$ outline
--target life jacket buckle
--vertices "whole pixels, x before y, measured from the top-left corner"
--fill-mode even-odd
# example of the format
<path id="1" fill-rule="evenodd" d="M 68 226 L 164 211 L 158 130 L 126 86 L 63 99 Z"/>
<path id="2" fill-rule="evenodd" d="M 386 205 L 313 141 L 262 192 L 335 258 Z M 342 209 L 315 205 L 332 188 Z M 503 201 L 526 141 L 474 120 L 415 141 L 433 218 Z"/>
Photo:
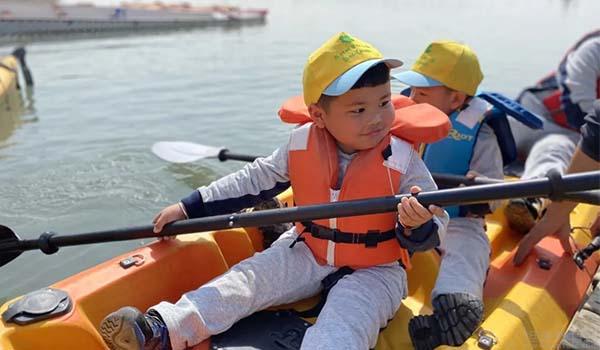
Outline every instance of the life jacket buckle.
<path id="1" fill-rule="evenodd" d="M 380 231 L 376 230 L 369 230 L 364 236 L 365 247 L 370 248 L 376 248 L 379 242 Z"/>
<path id="2" fill-rule="evenodd" d="M 340 233 L 342 232 L 337 229 L 332 229 L 325 227 L 324 227 L 317 225 L 312 225 L 309 232 L 315 237 L 318 238 L 332 241 L 336 243 L 337 243 L 341 242 L 342 234 Z"/>
<path id="3" fill-rule="evenodd" d="M 328 230 L 323 230 L 321 231 L 325 231 L 323 236 L 327 239 L 337 243 L 341 242 L 342 237 L 341 236 L 341 232 L 337 229 L 331 229 L 330 231 Z"/>

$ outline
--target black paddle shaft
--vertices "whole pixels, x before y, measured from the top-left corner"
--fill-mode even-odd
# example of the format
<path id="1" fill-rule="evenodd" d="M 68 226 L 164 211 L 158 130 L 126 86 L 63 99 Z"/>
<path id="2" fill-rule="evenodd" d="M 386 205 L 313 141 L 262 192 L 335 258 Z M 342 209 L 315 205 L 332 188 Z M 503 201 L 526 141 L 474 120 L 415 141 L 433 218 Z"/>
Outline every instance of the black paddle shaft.
<path id="1" fill-rule="evenodd" d="M 432 173 L 433 178 L 440 189 L 452 188 L 463 184 L 467 186 L 475 186 L 491 184 L 505 183 L 502 180 L 482 177 L 469 178 L 465 176 L 446 174 Z M 560 200 L 584 203 L 595 205 L 600 205 L 600 190 L 591 190 L 587 191 L 570 192 L 561 194 L 560 198 L 554 198 Z"/>
<path id="2" fill-rule="evenodd" d="M 408 195 L 392 196 L 314 205 L 215 216 L 181 221 L 168 225 L 158 234 L 154 233 L 151 225 L 70 235 L 56 235 L 52 233 L 44 233 L 37 239 L 19 240 L 16 234 L 13 239 L 0 239 L 0 253 L 14 254 L 22 251 L 39 249 L 48 254 L 56 252 L 58 247 L 166 236 L 196 232 L 242 227 L 250 227 L 289 222 L 295 222 L 328 218 L 354 216 L 396 211 L 401 198 Z M 555 172 L 546 178 L 450 189 L 418 193 L 419 202 L 425 206 L 432 204 L 441 206 L 479 203 L 512 198 L 547 196 L 551 198 L 560 198 L 561 193 L 581 191 L 600 188 L 600 171 L 562 176 Z M 2 226 L 6 230 L 11 230 Z"/>
<path id="3" fill-rule="evenodd" d="M 461 184 L 470 185 L 477 185 L 495 183 L 501 183 L 502 180 L 474 178 L 475 179 L 468 178 L 464 176 L 445 174 L 431 174 L 439 187 L 445 188 L 454 187 Z M 230 152 L 229 149 L 224 148 L 219 152 L 217 157 L 220 161 L 235 160 L 248 162 L 252 162 L 258 158 L 261 158 L 262 156 L 243 154 L 239 154 Z"/>
<path id="4" fill-rule="evenodd" d="M 432 176 L 438 186 L 442 189 L 455 187 L 463 184 L 467 186 L 490 184 L 499 183 L 503 183 L 504 181 L 497 179 L 484 178 L 480 177 L 470 178 L 464 176 L 448 174 L 432 173 Z M 580 192 L 564 194 L 561 199 L 568 200 L 596 205 L 600 205 L 600 191 L 594 191 L 590 192 Z M 252 162 L 260 156 L 242 154 L 232 153 L 227 149 L 222 149 L 217 156 L 220 161 L 235 160 L 248 162 Z"/>
<path id="5" fill-rule="evenodd" d="M 258 158 L 261 158 L 257 156 L 247 155 L 232 153 L 227 149 L 223 149 L 219 152 L 218 157 L 219 161 L 234 160 L 249 162 L 252 162 Z"/>

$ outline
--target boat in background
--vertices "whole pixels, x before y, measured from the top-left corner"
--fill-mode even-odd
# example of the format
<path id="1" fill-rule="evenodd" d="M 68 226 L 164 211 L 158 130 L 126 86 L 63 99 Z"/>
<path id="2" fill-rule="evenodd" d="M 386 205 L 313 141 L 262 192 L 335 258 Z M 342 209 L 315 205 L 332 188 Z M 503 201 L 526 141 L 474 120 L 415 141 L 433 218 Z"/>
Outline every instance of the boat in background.
<path id="1" fill-rule="evenodd" d="M 123 3 L 118 7 L 96 6 L 91 3 L 82 3 L 71 5 L 61 5 L 57 0 L 2 0 L 0 4 L 0 37 L 8 37 L 50 34 L 92 33 L 169 30 L 210 26 L 220 26 L 254 24 L 260 24 L 265 22 L 268 11 L 264 9 L 246 9 L 230 6 L 214 6 L 200 7 L 192 6 L 188 3 L 168 5 L 158 1 L 151 4 Z"/>
<path id="2" fill-rule="evenodd" d="M 33 85 L 33 80 L 30 72 L 25 62 L 25 48 L 17 48 L 9 55 L 0 57 L 0 143 L 9 138 L 14 130 L 19 124 L 19 118 L 24 110 L 24 105 L 20 81 L 22 76 L 23 83 L 28 87 Z"/>

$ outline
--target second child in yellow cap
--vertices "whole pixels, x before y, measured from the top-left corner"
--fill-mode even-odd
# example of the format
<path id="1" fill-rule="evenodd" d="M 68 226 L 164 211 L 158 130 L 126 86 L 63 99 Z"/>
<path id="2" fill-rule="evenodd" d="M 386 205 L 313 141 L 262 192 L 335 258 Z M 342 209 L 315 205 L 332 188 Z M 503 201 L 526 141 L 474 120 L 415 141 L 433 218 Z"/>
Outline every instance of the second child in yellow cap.
<path id="1" fill-rule="evenodd" d="M 466 45 L 452 41 L 433 41 L 424 51 L 411 68 L 411 70 L 399 73 L 392 76 L 397 80 L 411 87 L 414 99 L 418 102 L 427 102 L 437 107 L 448 114 L 462 106 L 469 96 L 475 96 L 479 85 L 483 78 L 478 59 L 472 49 Z M 428 95 L 428 101 L 418 101 L 417 95 Z"/>
<path id="2" fill-rule="evenodd" d="M 474 96 L 483 77 L 477 56 L 469 46 L 453 41 L 434 41 L 427 47 L 408 72 L 405 72 L 395 75 L 395 78 L 411 86 L 418 87 L 441 86 L 445 86 L 451 89 L 462 92 L 470 96 Z"/>
<path id="3" fill-rule="evenodd" d="M 425 147 L 423 153 L 423 158 L 430 172 L 475 177 L 503 178 L 503 160 L 499 144 L 493 129 L 485 121 L 492 106 L 476 95 L 483 76 L 477 56 L 467 45 L 452 41 L 435 41 L 428 45 L 410 70 L 394 75 L 396 79 L 410 87 L 410 96 L 416 103 L 429 103 L 447 114 L 453 126 L 447 138 Z M 478 327 L 483 318 L 483 285 L 489 265 L 490 246 L 484 227 L 484 216 L 492 211 L 499 203 L 493 203 L 444 208 L 451 214 L 447 234 L 440 247 L 443 254 L 439 273 L 432 295 L 433 315 L 418 315 L 409 321 L 409 334 L 416 350 L 432 350 L 440 345 L 458 346 L 464 343 Z"/>

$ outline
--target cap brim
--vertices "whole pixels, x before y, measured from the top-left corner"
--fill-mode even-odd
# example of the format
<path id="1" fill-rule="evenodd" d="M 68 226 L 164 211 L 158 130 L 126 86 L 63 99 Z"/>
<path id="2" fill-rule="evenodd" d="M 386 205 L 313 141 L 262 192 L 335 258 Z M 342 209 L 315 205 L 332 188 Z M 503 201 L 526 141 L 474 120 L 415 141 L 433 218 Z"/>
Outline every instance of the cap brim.
<path id="1" fill-rule="evenodd" d="M 383 62 L 391 69 L 399 67 L 403 64 L 402 61 L 395 59 L 371 59 L 373 60 L 368 60 L 356 65 L 345 72 L 332 82 L 322 93 L 322 94 L 330 96 L 339 96 L 349 91 L 352 87 L 368 69 L 377 64 Z"/>
<path id="2" fill-rule="evenodd" d="M 426 87 L 443 86 L 444 84 L 434 79 L 428 77 L 420 73 L 413 71 L 409 70 L 392 75 L 392 78 L 412 87 Z"/>

